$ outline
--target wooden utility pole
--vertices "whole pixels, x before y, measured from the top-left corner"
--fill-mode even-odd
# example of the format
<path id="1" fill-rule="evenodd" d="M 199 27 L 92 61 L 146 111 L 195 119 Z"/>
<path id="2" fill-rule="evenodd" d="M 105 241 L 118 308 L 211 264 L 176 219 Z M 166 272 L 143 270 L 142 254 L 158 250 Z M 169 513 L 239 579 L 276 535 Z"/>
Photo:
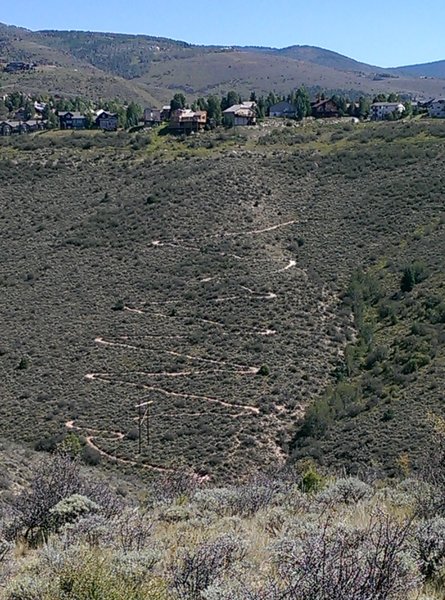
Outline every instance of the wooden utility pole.
<path id="1" fill-rule="evenodd" d="M 149 416 L 150 418 L 149 411 L 150 406 L 151 405 L 147 404 L 146 419 L 146 435 L 147 445 L 149 448 L 150 440 L 149 421 Z"/>
<path id="2" fill-rule="evenodd" d="M 142 405 L 139 405 L 138 408 L 138 453 L 141 454 L 142 448 Z"/>
<path id="3" fill-rule="evenodd" d="M 149 409 L 151 404 L 153 404 L 153 401 L 146 401 L 135 406 L 138 410 L 138 453 L 141 454 L 142 452 L 142 445 L 143 425 L 145 419 L 146 431 L 146 437 L 147 447 L 150 443 L 150 431 L 149 427 L 150 425 L 149 421 L 150 417 Z M 145 413 L 141 410 L 145 407 Z"/>

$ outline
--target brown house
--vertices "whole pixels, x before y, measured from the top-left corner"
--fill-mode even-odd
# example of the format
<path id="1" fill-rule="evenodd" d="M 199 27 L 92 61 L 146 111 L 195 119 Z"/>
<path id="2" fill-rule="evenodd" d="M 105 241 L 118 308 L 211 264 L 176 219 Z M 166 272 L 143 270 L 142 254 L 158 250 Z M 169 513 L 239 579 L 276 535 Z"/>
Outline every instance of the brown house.
<path id="1" fill-rule="evenodd" d="M 161 109 L 150 108 L 146 108 L 144 111 L 144 124 L 147 126 L 151 126 L 155 125 L 160 124 L 162 120 L 161 117 Z"/>
<path id="2" fill-rule="evenodd" d="M 339 117 L 341 114 L 338 106 L 336 102 L 331 99 L 326 99 L 324 100 L 319 100 L 315 102 L 311 103 L 312 112 L 312 116 L 320 118 L 333 117 Z"/>
<path id="3" fill-rule="evenodd" d="M 186 132 L 197 131 L 201 131 L 205 127 L 207 120 L 207 111 L 193 111 L 190 109 L 177 109 L 171 113 L 169 125 L 169 128 L 174 131 L 182 131 Z"/>

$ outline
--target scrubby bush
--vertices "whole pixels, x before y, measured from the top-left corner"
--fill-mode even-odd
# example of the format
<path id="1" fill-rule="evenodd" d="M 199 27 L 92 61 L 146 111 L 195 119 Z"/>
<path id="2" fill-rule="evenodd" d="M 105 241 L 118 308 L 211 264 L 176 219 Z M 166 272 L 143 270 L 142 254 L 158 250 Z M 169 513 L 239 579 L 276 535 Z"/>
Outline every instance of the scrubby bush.
<path id="1" fill-rule="evenodd" d="M 202 592 L 229 570 L 233 565 L 245 556 L 246 549 L 244 544 L 236 537 L 229 535 L 225 535 L 210 541 L 202 543 L 192 550 L 183 550 L 173 566 L 172 588 L 180 600 L 200 600 Z"/>
<path id="2" fill-rule="evenodd" d="M 414 553 L 419 562 L 421 572 L 427 580 L 432 580 L 441 570 L 445 565 L 445 518 L 441 517 L 438 517 L 421 522 L 417 525 L 414 537 Z"/>
<path id="3" fill-rule="evenodd" d="M 371 486 L 356 478 L 355 477 L 337 479 L 316 497 L 317 501 L 325 504 L 334 505 L 341 503 L 348 504 L 355 504 L 361 500 L 370 498 L 373 494 L 373 490 Z"/>
<path id="4" fill-rule="evenodd" d="M 29 541 L 38 541 L 44 538 L 60 524 L 60 520 L 65 510 L 65 518 L 70 512 L 70 520 L 75 516 L 76 510 L 80 511 L 78 515 L 82 514 L 82 510 L 89 511 L 94 507 L 109 516 L 119 512 L 119 502 L 116 496 L 106 487 L 98 483 L 93 483 L 81 476 L 79 463 L 66 455 L 56 455 L 48 459 L 42 460 L 38 466 L 27 489 L 21 492 L 14 500 L 14 519 L 9 528 L 9 536 L 13 538 L 22 534 Z"/>
<path id="5" fill-rule="evenodd" d="M 347 600 L 369 598 L 375 600 L 405 600 L 418 583 L 415 565 L 410 559 L 408 551 L 408 539 L 411 529 L 411 522 L 398 523 L 387 515 L 375 513 L 367 525 L 360 527 L 354 527 L 339 523 L 332 525 L 327 521 L 307 531 L 300 539 L 290 538 L 283 539 L 275 546 L 275 564 L 282 582 L 280 586 L 283 598 L 291 600 Z"/>

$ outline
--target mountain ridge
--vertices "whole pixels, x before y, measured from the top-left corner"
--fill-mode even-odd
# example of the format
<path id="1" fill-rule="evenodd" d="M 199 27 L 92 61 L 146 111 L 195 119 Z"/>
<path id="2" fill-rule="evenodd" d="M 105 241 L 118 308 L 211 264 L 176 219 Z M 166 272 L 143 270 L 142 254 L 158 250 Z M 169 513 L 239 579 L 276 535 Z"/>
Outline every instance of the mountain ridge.
<path id="1" fill-rule="evenodd" d="M 46 72 L 45 78 L 30 74 L 12 79 L 13 89 L 37 91 L 41 82 L 41 93 L 73 94 L 74 88 L 86 95 L 100 97 L 115 95 L 153 105 L 169 101 L 176 91 L 184 93 L 190 101 L 201 95 L 224 94 L 233 89 L 247 97 L 251 91 L 261 94 L 271 92 L 284 94 L 303 84 L 312 92 L 344 93 L 353 97 L 394 92 L 408 98 L 421 99 L 444 95 L 445 91 L 445 79 L 429 76 L 430 66 L 383 68 L 367 64 L 333 51 L 311 45 L 294 45 L 283 48 L 240 46 L 199 45 L 158 36 L 101 32 L 45 30 L 33 31 L 11 25 L 0 24 L 0 61 L 25 60 L 56 69 L 50 78 Z M 445 77 L 445 69 L 439 68 L 437 72 Z M 73 71 L 77 73 L 74 82 L 70 81 Z M 6 84 L 11 87 L 11 78 Z M 85 81 L 80 81 L 85 73 Z M 65 73 L 56 70 L 66 69 Z"/>

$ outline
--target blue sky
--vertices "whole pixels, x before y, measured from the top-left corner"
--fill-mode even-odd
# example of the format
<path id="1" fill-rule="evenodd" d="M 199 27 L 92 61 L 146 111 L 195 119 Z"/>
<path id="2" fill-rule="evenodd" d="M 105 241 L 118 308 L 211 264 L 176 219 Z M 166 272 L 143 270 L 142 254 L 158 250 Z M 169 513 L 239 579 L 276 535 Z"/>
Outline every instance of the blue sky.
<path id="1" fill-rule="evenodd" d="M 66 4 L 53 0 L 22 0 L 16 3 L 3 0 L 0 9 L 0 22 L 36 29 L 76 29 L 157 35 L 201 44 L 254 45 L 281 47 L 297 44 L 306 44 L 324 47 L 364 62 L 381 66 L 396 66 L 445 59 L 445 36 L 443 30 L 445 19 L 445 0 L 406 0 L 400 2 L 378 0 L 361 2 L 322 0 L 315 2 L 296 0 L 258 0 L 251 2 L 244 0 L 227 0 L 216 2 L 209 0 L 180 0 L 158 1 L 130 0 L 126 2 L 115 0 L 79 0 Z"/>

